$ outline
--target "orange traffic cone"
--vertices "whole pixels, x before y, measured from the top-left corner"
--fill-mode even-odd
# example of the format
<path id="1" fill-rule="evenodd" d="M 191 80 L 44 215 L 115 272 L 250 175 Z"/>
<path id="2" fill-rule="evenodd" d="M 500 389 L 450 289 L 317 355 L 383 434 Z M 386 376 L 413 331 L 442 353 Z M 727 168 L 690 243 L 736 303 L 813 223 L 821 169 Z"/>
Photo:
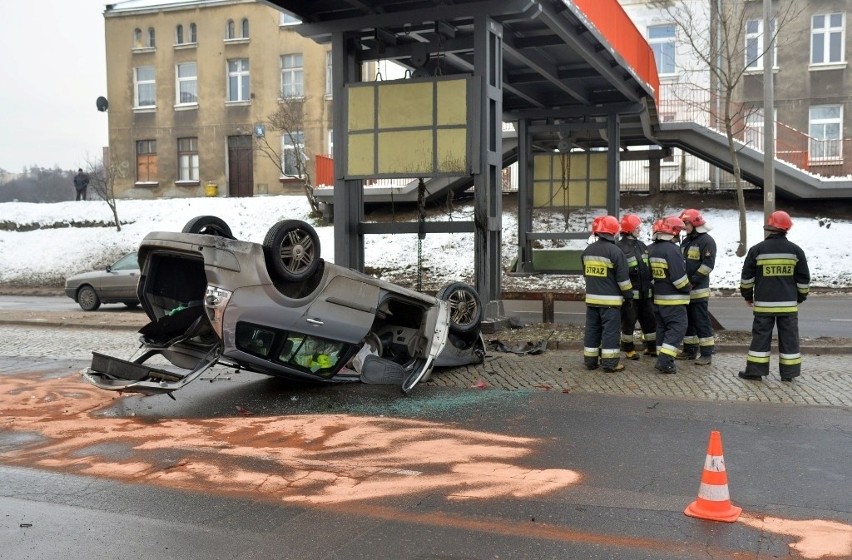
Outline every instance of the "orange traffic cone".
<path id="1" fill-rule="evenodd" d="M 709 443 L 697 499 L 690 504 L 684 511 L 685 515 L 702 519 L 715 521 L 732 522 L 736 521 L 741 513 L 742 509 L 732 505 L 729 494 L 720 431 L 711 431 Z"/>

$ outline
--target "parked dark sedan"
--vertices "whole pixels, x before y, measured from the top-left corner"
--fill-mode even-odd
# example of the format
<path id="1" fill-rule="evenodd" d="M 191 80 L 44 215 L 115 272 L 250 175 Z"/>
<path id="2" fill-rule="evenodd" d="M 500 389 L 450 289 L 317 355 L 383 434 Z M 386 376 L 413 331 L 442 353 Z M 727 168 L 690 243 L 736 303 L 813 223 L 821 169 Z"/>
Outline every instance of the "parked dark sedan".
<path id="1" fill-rule="evenodd" d="M 96 271 L 79 274 L 67 278 L 65 284 L 65 294 L 79 304 L 84 311 L 93 311 L 98 309 L 101 304 L 122 303 L 129 307 L 135 307 L 139 305 L 139 300 L 137 296 L 137 285 L 140 274 L 140 270 L 136 251 L 125 255 L 102 271 Z"/>
<path id="2" fill-rule="evenodd" d="M 149 394 L 170 393 L 188 384 L 216 363 L 278 377 L 311 382 L 363 381 L 368 383 L 399 384 L 406 393 L 431 374 L 433 367 L 462 365 L 481 362 L 486 352 L 480 332 L 483 309 L 478 295 L 472 286 L 459 282 L 448 283 L 434 296 L 423 294 L 320 259 L 320 241 L 313 227 L 299 220 L 281 220 L 269 230 L 262 244 L 235 240 L 227 223 L 214 216 L 201 216 L 190 221 L 181 232 L 152 232 L 143 239 L 138 251 L 142 272 L 136 293 L 151 322 L 141 329 L 142 355 L 130 361 L 94 353 L 91 367 L 82 374 L 88 381 L 103 389 Z M 153 367 L 145 363 L 158 354 L 175 367 Z"/>

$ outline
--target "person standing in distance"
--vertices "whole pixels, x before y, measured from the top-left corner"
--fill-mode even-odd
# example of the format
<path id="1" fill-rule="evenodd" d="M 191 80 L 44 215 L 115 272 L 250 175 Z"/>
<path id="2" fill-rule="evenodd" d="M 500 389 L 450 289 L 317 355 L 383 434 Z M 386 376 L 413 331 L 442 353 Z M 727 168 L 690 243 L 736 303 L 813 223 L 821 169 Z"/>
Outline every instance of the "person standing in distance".
<path id="1" fill-rule="evenodd" d="M 582 259 L 586 289 L 586 316 L 584 342 L 584 364 L 590 371 L 602 367 L 605 372 L 615 372 L 625 370 L 620 361 L 619 343 L 621 308 L 623 301 L 632 298 L 632 289 L 626 259 L 623 252 L 615 244 L 615 238 L 619 230 L 618 220 L 612 216 L 598 216 L 593 221 L 592 232 L 597 239 L 583 250 Z"/>
<path id="2" fill-rule="evenodd" d="M 748 252 L 742 269 L 740 290 L 743 297 L 754 312 L 751 343 L 747 357 L 746 369 L 737 373 L 740 378 L 751 380 L 760 380 L 769 373 L 769 360 L 773 327 L 777 325 L 779 353 L 779 371 L 782 382 L 790 382 L 801 374 L 801 358 L 798 325 L 798 305 L 806 300 L 809 290 L 810 274 L 805 254 L 799 246 L 786 239 L 786 235 L 793 225 L 790 215 L 782 210 L 771 213 L 764 228 L 768 233 L 766 239 L 752 247 Z"/>
<path id="3" fill-rule="evenodd" d="M 683 258 L 675 241 L 684 227 L 683 221 L 675 215 L 655 221 L 653 225 L 653 242 L 649 248 L 649 258 L 653 281 L 653 295 L 658 356 L 654 367 L 662 374 L 675 374 L 677 370 L 675 363 L 675 359 L 687 328 L 687 307 L 689 303 L 689 283 Z"/>
<path id="4" fill-rule="evenodd" d="M 656 342 L 656 327 L 653 308 L 652 280 L 647 247 L 638 237 L 642 226 L 642 220 L 636 214 L 625 214 L 621 221 L 621 237 L 616 244 L 625 254 L 629 271 L 629 275 L 633 289 L 633 300 L 625 300 L 621 309 L 621 347 L 627 359 L 638 360 L 639 356 L 636 350 L 634 336 L 635 326 L 638 318 L 644 342 L 644 354 L 657 357 Z"/>
<path id="5" fill-rule="evenodd" d="M 78 173 L 74 176 L 73 181 L 76 193 L 76 201 L 86 200 L 86 196 L 87 188 L 89 184 L 89 176 L 83 172 L 82 168 L 78 168 Z"/>
<path id="6" fill-rule="evenodd" d="M 711 229 L 699 211 L 695 209 L 687 209 L 681 213 L 680 218 L 684 223 L 687 234 L 682 242 L 682 250 L 686 265 L 686 270 L 690 285 L 690 299 L 688 307 L 688 324 L 684 339 L 683 350 L 676 359 L 694 360 L 697 365 L 710 365 L 714 351 L 714 334 L 709 309 L 709 299 L 710 295 L 709 278 L 715 265 L 716 253 L 716 242 L 707 232 Z"/>

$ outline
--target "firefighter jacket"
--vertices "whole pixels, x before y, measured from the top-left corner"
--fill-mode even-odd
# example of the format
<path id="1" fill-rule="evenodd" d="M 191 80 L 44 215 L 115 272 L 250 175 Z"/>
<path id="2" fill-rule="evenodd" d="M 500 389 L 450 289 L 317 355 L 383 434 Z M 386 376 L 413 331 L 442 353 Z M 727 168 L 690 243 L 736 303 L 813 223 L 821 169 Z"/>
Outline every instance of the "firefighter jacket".
<path id="1" fill-rule="evenodd" d="M 616 244 L 624 252 L 629 270 L 629 275 L 633 288 L 633 299 L 649 299 L 653 296 L 652 287 L 652 280 L 647 247 L 644 243 L 632 235 L 628 234 L 624 234 Z"/>
<path id="2" fill-rule="evenodd" d="M 597 240 L 586 247 L 582 254 L 582 258 L 586 288 L 585 303 L 591 306 L 620 307 L 624 299 L 632 299 L 632 286 L 629 276 L 628 266 L 623 251 L 616 246 L 615 242 L 602 236 L 598 236 Z"/>
<path id="3" fill-rule="evenodd" d="M 689 282 L 683 257 L 677 245 L 672 241 L 658 239 L 653 242 L 649 248 L 649 258 L 653 281 L 653 299 L 655 305 L 688 305 L 690 300 L 689 295 Z"/>
<path id="4" fill-rule="evenodd" d="M 709 281 L 709 276 L 715 265 L 716 253 L 716 242 L 707 232 L 699 232 L 694 230 L 692 234 L 686 236 L 682 243 L 682 250 L 686 265 L 686 273 L 691 285 L 690 298 L 692 300 L 709 298 L 710 294 Z"/>
<path id="5" fill-rule="evenodd" d="M 743 297 L 754 304 L 753 309 L 755 314 L 787 315 L 797 313 L 799 304 L 805 300 L 809 291 L 810 274 L 805 255 L 800 247 L 786 239 L 786 234 L 782 232 L 771 233 L 764 241 L 752 247 L 747 254 L 742 270 L 740 290 Z"/>

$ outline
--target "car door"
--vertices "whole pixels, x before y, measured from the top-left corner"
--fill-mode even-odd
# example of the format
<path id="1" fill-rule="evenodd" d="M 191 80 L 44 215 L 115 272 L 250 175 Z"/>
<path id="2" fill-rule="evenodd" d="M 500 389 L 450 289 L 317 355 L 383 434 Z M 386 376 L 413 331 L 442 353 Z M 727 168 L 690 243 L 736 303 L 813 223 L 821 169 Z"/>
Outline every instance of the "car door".
<path id="1" fill-rule="evenodd" d="M 126 255 L 110 266 L 109 271 L 105 274 L 101 284 L 101 299 L 107 300 L 130 301 L 137 301 L 136 288 L 140 274 L 137 253 L 133 252 Z"/>
<path id="2" fill-rule="evenodd" d="M 380 293 L 380 288 L 363 280 L 342 275 L 337 275 L 331 279 L 300 319 L 294 327 L 302 332 L 332 340 L 337 340 L 353 343 L 358 342 L 366 336 L 376 317 Z"/>

